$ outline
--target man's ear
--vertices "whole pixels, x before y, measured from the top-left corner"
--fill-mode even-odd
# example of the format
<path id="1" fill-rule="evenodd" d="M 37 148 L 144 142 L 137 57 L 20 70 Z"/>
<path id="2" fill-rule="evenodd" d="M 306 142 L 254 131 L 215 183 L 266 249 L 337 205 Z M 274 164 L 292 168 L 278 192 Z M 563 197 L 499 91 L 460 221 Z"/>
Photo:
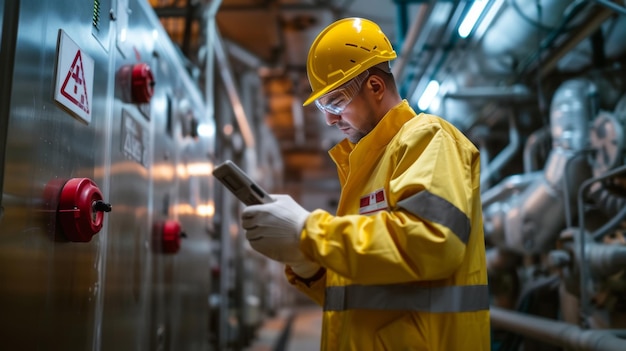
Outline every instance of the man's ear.
<path id="1" fill-rule="evenodd" d="M 367 87 L 378 100 L 382 99 L 384 92 L 386 88 L 384 80 L 382 78 L 375 75 L 371 75 L 367 81 Z"/>

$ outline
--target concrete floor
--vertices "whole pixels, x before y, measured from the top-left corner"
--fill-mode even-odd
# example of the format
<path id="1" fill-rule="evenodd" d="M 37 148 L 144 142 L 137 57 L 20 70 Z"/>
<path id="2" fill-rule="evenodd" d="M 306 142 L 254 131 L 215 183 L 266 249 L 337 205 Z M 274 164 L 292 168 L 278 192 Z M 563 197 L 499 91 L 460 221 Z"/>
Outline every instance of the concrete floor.
<path id="1" fill-rule="evenodd" d="M 300 306 L 292 309 L 288 309 L 280 311 L 275 318 L 266 320 L 261 328 L 258 332 L 258 337 L 246 351 L 320 351 L 320 346 L 322 310 L 319 306 L 309 305 L 311 306 Z"/>

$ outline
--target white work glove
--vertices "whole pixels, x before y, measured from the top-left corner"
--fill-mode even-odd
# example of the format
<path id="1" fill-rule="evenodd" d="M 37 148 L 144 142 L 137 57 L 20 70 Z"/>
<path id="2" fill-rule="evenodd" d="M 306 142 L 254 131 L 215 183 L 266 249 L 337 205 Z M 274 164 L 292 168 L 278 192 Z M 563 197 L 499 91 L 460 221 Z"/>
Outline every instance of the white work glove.
<path id="1" fill-rule="evenodd" d="M 265 204 L 247 206 L 242 212 L 242 225 L 246 232 L 246 236 L 252 248 L 271 259 L 284 263 L 291 267 L 294 273 L 303 278 L 308 278 L 312 276 L 319 270 L 320 266 L 308 260 L 299 249 L 301 231 L 310 212 L 302 208 L 290 195 L 270 195 L 275 201 Z"/>

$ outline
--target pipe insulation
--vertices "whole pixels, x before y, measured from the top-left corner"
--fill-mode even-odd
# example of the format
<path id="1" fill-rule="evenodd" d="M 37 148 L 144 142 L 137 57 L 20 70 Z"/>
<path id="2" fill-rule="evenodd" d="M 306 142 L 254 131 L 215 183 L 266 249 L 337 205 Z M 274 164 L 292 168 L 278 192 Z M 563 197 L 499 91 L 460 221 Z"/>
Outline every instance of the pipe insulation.
<path id="1" fill-rule="evenodd" d="M 567 323 L 555 321 L 550 319 L 529 315 L 492 306 L 490 309 L 492 327 L 496 329 L 502 329 L 534 339 L 574 351 L 621 351 L 626 350 L 626 340 L 620 338 L 610 331 L 604 330 L 595 330 L 583 329 L 575 325 Z"/>
<path id="2" fill-rule="evenodd" d="M 596 277 L 601 276 L 606 277 L 622 271 L 626 265 L 626 246 L 620 245 L 611 245 L 591 243 L 586 243 L 586 254 L 589 264 L 591 273 Z"/>

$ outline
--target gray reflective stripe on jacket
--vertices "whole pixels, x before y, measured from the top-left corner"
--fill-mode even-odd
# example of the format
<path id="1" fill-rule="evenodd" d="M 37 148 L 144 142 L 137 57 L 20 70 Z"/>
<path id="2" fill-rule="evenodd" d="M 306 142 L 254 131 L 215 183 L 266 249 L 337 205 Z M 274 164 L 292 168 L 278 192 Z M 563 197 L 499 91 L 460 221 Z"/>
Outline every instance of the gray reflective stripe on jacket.
<path id="1" fill-rule="evenodd" d="M 406 284 L 397 284 L 393 285 L 364 285 L 332 286 L 326 288 L 326 293 L 324 311 L 341 311 L 357 309 L 386 310 L 401 310 L 436 313 L 481 311 L 489 309 L 489 294 L 488 285 L 449 286 L 433 288 Z"/>
<path id="2" fill-rule="evenodd" d="M 467 244 L 471 227 L 469 217 L 452 204 L 443 198 L 440 197 L 427 191 L 422 191 L 414 195 L 398 202 L 399 207 L 423 219 L 443 225 L 449 228 L 463 243 Z"/>

